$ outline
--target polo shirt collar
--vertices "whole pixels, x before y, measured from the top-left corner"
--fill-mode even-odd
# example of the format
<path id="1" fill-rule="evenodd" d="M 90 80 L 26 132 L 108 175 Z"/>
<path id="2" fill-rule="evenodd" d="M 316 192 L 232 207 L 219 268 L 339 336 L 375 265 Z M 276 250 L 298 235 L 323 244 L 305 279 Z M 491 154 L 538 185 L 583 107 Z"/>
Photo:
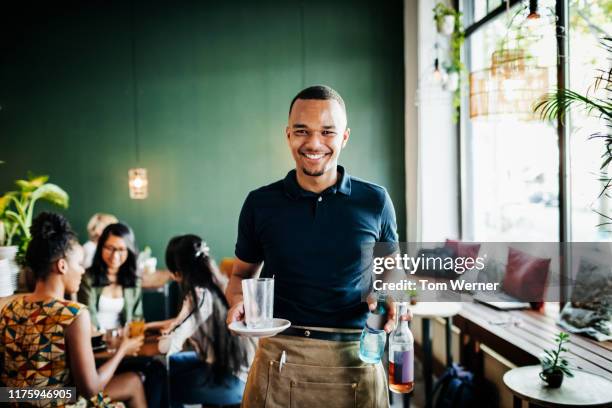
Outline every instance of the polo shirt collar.
<path id="1" fill-rule="evenodd" d="M 294 168 L 293 170 L 289 171 L 287 175 L 283 181 L 285 193 L 291 198 L 297 199 L 301 197 L 314 196 L 319 195 L 312 192 L 302 189 L 297 182 L 296 171 Z M 351 177 L 345 170 L 343 166 L 337 165 L 338 179 L 336 184 L 322 192 L 322 194 L 339 193 L 349 196 L 351 193 Z"/>

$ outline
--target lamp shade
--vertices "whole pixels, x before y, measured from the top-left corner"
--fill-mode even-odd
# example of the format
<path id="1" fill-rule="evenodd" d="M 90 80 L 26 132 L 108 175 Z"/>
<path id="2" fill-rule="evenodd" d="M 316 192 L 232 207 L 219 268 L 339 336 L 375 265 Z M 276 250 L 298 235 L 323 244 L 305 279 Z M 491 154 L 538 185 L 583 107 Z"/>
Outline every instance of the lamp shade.
<path id="1" fill-rule="evenodd" d="M 472 118 L 496 115 L 511 115 L 523 120 L 537 120 L 538 116 L 533 111 L 533 104 L 544 94 L 549 91 L 550 75 L 548 68 L 539 66 L 533 63 L 531 58 L 527 57 L 524 49 L 505 49 L 493 52 L 490 68 L 470 73 L 470 117 Z"/>
<path id="2" fill-rule="evenodd" d="M 129 170 L 129 190 L 131 199 L 146 199 L 148 195 L 148 183 L 147 170 L 144 168 L 133 168 Z"/>

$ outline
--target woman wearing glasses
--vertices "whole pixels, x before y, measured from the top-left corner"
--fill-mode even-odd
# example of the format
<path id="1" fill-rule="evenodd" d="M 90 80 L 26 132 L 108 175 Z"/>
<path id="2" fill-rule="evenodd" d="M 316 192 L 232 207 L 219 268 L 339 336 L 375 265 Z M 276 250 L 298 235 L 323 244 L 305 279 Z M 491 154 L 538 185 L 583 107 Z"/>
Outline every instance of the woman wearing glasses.
<path id="1" fill-rule="evenodd" d="M 78 293 L 78 301 L 88 306 L 91 317 L 92 326 L 101 331 L 117 329 L 136 318 L 143 318 L 142 294 L 141 283 L 136 273 L 137 269 L 137 256 L 134 235 L 130 227 L 122 223 L 115 223 L 107 226 L 100 236 L 91 267 L 87 269 Z M 165 372 L 161 363 L 149 358 L 142 357 L 123 362 L 118 368 L 118 372 L 138 372 L 144 383 L 146 398 L 149 406 L 165 406 Z"/>
<path id="2" fill-rule="evenodd" d="M 85 274 L 78 296 L 78 300 L 88 306 L 91 316 L 92 323 L 98 330 L 108 330 L 121 327 L 134 318 L 143 316 L 141 283 L 136 274 L 137 268 L 137 255 L 134 242 L 134 234 L 128 226 L 122 223 L 115 223 L 107 226 L 100 236 L 92 264 Z"/>

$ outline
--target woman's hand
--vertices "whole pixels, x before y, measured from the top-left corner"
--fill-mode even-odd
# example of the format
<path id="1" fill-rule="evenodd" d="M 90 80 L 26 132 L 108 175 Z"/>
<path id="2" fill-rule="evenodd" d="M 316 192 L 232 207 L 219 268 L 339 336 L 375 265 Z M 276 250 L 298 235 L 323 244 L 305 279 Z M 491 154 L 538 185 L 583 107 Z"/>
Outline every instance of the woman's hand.
<path id="1" fill-rule="evenodd" d="M 160 331 L 163 335 L 165 330 L 166 331 L 167 331 L 172 329 L 175 325 L 175 320 L 177 319 L 167 319 L 167 320 L 151 322 L 147 322 L 145 325 L 145 331 L 151 330 L 152 331 Z"/>
<path id="2" fill-rule="evenodd" d="M 144 335 L 136 337 L 132 337 L 124 336 L 119 349 L 121 351 L 126 355 L 136 356 L 144 342 Z"/>
<path id="3" fill-rule="evenodd" d="M 176 321 L 171 321 L 165 326 L 161 328 L 160 329 L 161 335 L 165 336 L 167 335 L 178 325 Z"/>

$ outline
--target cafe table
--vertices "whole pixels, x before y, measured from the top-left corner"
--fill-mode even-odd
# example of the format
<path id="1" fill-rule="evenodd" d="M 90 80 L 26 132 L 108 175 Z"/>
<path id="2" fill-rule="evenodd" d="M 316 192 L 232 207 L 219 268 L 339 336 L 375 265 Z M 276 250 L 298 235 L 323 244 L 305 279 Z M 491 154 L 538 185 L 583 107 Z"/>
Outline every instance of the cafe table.
<path id="1" fill-rule="evenodd" d="M 134 358 L 153 358 L 159 356 L 163 356 L 163 354 L 159 352 L 158 345 L 159 335 L 150 335 L 146 337 L 145 336 L 145 340 L 137 355 L 136 356 L 126 355 L 125 359 Z M 97 361 L 101 361 L 111 359 L 115 352 L 110 352 L 106 349 L 94 352 L 94 356 Z M 119 339 L 118 344 L 122 341 Z"/>
<path id="2" fill-rule="evenodd" d="M 431 318 L 444 318 L 446 324 L 445 328 L 446 346 L 446 362 L 449 367 L 452 363 L 452 350 L 451 345 L 452 323 L 452 317 L 459 313 L 462 305 L 458 302 L 419 302 L 415 305 L 408 306 L 414 317 L 420 317 L 422 320 L 422 338 L 423 360 L 423 374 L 425 386 L 425 406 L 428 408 L 432 406 L 433 378 L 433 360 L 431 339 L 430 322 Z"/>
<path id="3" fill-rule="evenodd" d="M 585 371 L 576 369 L 572 371 L 574 377 L 565 376 L 560 388 L 548 388 L 538 375 L 542 369 L 540 365 L 532 365 L 512 369 L 506 372 L 503 377 L 503 381 L 513 395 L 513 408 L 520 408 L 523 400 L 528 402 L 530 407 L 580 407 L 584 408 L 607 407 L 612 407 L 612 382 L 604 377 Z"/>

